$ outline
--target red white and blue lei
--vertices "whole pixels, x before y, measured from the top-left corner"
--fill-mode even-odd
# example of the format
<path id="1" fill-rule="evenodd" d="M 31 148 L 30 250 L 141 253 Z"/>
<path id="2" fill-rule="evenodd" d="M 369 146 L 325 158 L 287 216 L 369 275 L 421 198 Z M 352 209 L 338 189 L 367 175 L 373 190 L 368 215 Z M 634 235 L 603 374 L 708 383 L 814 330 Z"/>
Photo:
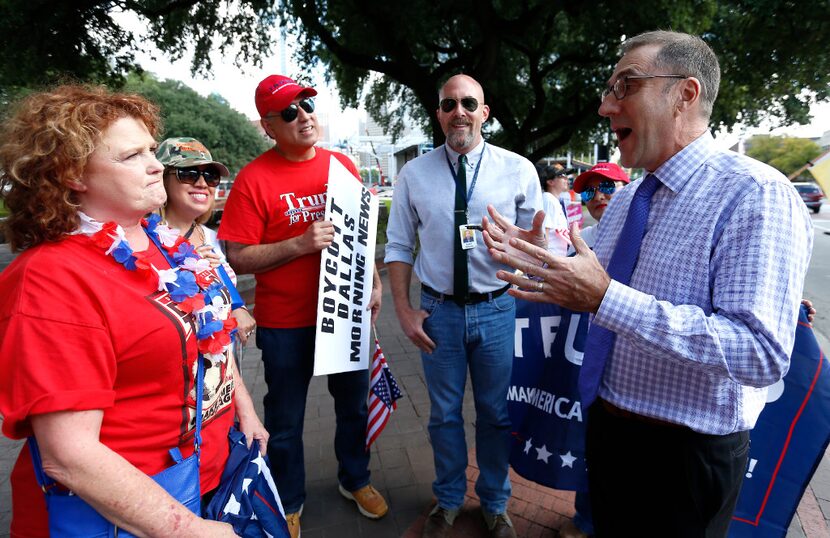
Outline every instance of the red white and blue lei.
<path id="1" fill-rule="evenodd" d="M 197 344 L 200 355 L 210 360 L 215 365 L 226 360 L 232 342 L 231 333 L 236 329 L 236 320 L 231 315 L 231 306 L 222 292 L 224 285 L 213 273 L 209 262 L 197 254 L 194 248 L 178 231 L 160 223 L 160 216 L 154 214 L 140 222 L 142 227 L 153 243 L 160 246 L 165 257 L 172 262 L 173 268 L 160 270 L 148 262 L 145 254 L 133 250 L 126 238 L 124 230 L 114 222 L 102 223 L 79 211 L 81 225 L 76 233 L 88 236 L 97 246 L 106 249 L 106 254 L 130 271 L 140 271 L 158 277 L 158 291 L 166 291 L 181 311 L 191 315 L 196 327 Z"/>

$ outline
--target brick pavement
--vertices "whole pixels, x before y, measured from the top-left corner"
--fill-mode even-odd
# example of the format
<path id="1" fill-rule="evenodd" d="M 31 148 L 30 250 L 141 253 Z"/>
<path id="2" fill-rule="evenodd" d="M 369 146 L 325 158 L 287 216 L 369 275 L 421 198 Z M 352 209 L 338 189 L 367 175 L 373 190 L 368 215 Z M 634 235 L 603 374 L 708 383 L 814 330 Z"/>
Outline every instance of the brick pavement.
<path id="1" fill-rule="evenodd" d="M 427 432 L 429 405 L 419 353 L 402 333 L 395 317 L 389 287 L 384 275 L 384 310 L 377 324 L 381 345 L 404 394 L 388 426 L 373 447 L 371 466 L 373 483 L 386 497 L 390 505 L 390 514 L 378 521 L 371 521 L 359 515 L 351 502 L 342 498 L 337 491 L 336 464 L 333 453 L 334 410 L 323 378 L 313 378 L 309 391 L 305 423 L 305 449 L 308 495 L 302 523 L 304 538 L 396 537 L 417 538 L 433 499 L 431 485 L 434 475 L 431 450 Z M 573 494 L 541 487 L 510 473 L 515 493 L 508 506 L 520 537 L 556 537 L 561 524 L 573 515 Z M 787 537 L 830 538 L 827 521 L 830 514 L 830 458 L 826 455 L 804 497 Z M 478 471 L 475 467 L 473 425 L 474 413 L 471 395 L 468 389 L 464 409 L 465 427 L 472 465 L 468 469 L 468 497 L 454 528 L 453 537 L 482 537 L 486 534 L 472 485 Z M 10 497 L 8 475 L 22 443 L 0 437 L 0 538 L 8 536 L 10 517 Z M 251 346 L 245 351 L 242 373 L 260 413 L 266 389 L 259 349 Z M 0 245 L 0 271 L 11 258 L 4 245 Z M 418 296 L 413 285 L 413 298 Z"/>

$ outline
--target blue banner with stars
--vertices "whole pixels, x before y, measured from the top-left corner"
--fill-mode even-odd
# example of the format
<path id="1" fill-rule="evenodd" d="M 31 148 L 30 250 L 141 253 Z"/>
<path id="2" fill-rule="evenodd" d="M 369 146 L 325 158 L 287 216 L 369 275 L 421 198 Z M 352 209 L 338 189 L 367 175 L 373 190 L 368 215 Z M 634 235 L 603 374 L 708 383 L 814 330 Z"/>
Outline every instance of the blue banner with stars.
<path id="1" fill-rule="evenodd" d="M 512 378 L 508 393 L 508 408 L 513 426 L 510 464 L 518 474 L 542 485 L 562 490 L 585 490 L 587 486 L 585 463 L 585 422 L 578 394 L 577 383 L 589 321 L 588 314 L 575 312 L 553 305 L 516 300 L 516 332 Z"/>
<path id="2" fill-rule="evenodd" d="M 823 456 L 830 440 L 830 367 L 815 338 L 803 308 L 800 315 L 790 367 L 786 376 L 768 390 L 767 403 L 750 435 L 751 444 L 747 469 L 729 533 L 730 538 L 784 537 L 804 492 Z"/>
<path id="3" fill-rule="evenodd" d="M 518 474 L 537 483 L 557 489 L 582 491 L 588 489 L 584 453 L 585 425 L 577 385 L 589 320 L 588 316 L 553 305 L 517 301 L 514 359 L 508 403 L 513 435 L 510 464 Z M 830 367 L 802 310 L 798 325 L 790 369 L 784 379 L 769 389 L 767 404 L 751 434 L 751 447 L 746 474 L 729 533 L 730 538 L 784 537 L 801 498 L 830 441 Z"/>

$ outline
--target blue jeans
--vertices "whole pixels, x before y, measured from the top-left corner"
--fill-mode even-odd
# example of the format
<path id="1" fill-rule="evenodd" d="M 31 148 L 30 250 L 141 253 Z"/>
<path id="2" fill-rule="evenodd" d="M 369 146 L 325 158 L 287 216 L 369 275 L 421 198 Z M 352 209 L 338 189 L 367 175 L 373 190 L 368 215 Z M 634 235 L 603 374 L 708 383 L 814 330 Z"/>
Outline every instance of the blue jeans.
<path id="1" fill-rule="evenodd" d="M 479 471 L 475 489 L 484 511 L 494 514 L 505 512 L 511 489 L 508 474 L 510 446 L 510 423 L 507 407 L 507 393 L 511 375 L 514 347 L 515 317 L 515 300 L 507 294 L 473 305 L 460 306 L 450 301 L 444 301 L 422 293 L 420 307 L 430 315 L 424 322 L 424 331 L 437 345 L 432 354 L 421 353 L 431 405 L 429 431 L 434 454 L 436 478 L 432 488 L 439 505 L 448 510 L 462 507 L 466 490 L 467 449 L 462 418 L 462 407 L 468 367 L 470 372 L 476 411 L 476 454 Z"/>
<path id="2" fill-rule="evenodd" d="M 297 512 L 305 501 L 305 472 L 302 434 L 308 387 L 313 371 L 315 335 L 314 326 L 290 329 L 257 328 L 257 346 L 261 349 L 268 392 L 264 398 L 264 424 L 270 435 L 267 452 L 270 460 L 272 473 L 286 513 Z M 328 389 L 335 402 L 336 426 L 334 446 L 338 465 L 338 480 L 347 491 L 354 491 L 370 483 L 369 461 L 371 456 L 365 449 L 365 438 L 368 415 L 367 399 L 369 379 L 367 370 L 328 375 Z"/>

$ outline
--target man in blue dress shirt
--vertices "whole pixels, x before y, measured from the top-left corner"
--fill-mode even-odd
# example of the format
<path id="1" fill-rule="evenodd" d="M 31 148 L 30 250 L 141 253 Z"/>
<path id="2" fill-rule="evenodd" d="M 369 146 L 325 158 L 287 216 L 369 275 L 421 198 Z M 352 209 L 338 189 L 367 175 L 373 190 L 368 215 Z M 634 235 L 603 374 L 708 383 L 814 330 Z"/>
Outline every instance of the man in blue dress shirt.
<path id="1" fill-rule="evenodd" d="M 599 115 L 608 118 L 618 141 L 623 167 L 645 168 L 646 176 L 615 195 L 602 218 L 593 254 L 572 229 L 577 256 L 558 260 L 527 243 L 512 243 L 546 261 L 550 267 L 534 272 L 544 280 L 538 284 L 502 271 L 501 278 L 543 293 L 515 292 L 515 296 L 548 301 L 595 314 L 588 336 L 580 381 L 581 390 L 588 365 L 601 365 L 592 395 L 599 395 L 592 405 L 583 393 L 583 405 L 589 405 L 587 452 L 590 492 L 596 536 L 726 536 L 746 468 L 749 434 L 765 404 L 767 388 L 786 375 L 793 346 L 799 304 L 812 248 L 812 221 L 794 189 L 781 173 L 750 158 L 717 148 L 707 127 L 721 78 L 717 56 L 703 40 L 687 34 L 655 30 L 632 38 L 622 45 L 622 55 L 603 95 Z M 649 185 L 654 188 L 643 219 L 634 215 L 643 198 L 635 193 Z M 618 261 L 635 253 L 633 269 L 623 278 L 615 277 Z M 494 248 L 493 257 L 523 270 L 529 265 Z M 629 221 L 645 221 L 644 234 L 631 241 Z M 602 335 L 612 335 L 606 350 L 594 345 Z"/>
<path id="2" fill-rule="evenodd" d="M 425 524 L 423 537 L 446 537 L 464 500 L 466 489 L 467 446 L 465 442 L 462 406 L 468 367 L 470 372 L 476 408 L 476 456 L 480 472 L 475 487 L 492 537 L 516 537 L 506 509 L 511 490 L 508 475 L 510 428 L 506 398 L 513 360 L 515 303 L 495 273 L 504 266 L 491 259 L 476 229 L 490 203 L 510 222 L 528 229 L 536 212 L 542 206 L 541 191 L 534 166 L 524 157 L 484 142 L 480 128 L 490 115 L 480 84 L 467 75 L 456 75 L 449 79 L 440 91 L 437 117 L 447 138 L 446 144 L 404 165 L 397 179 L 387 231 L 386 258 L 396 312 L 404 332 L 422 351 L 423 366 L 431 402 L 429 429 L 436 473 L 433 489 L 438 502 Z M 420 307 L 413 307 L 409 295 L 413 265 L 421 286 Z M 416 236 L 419 241 L 418 258 L 414 258 Z M 456 184 L 464 196 L 456 197 Z M 541 234 L 541 220 L 535 229 Z"/>

